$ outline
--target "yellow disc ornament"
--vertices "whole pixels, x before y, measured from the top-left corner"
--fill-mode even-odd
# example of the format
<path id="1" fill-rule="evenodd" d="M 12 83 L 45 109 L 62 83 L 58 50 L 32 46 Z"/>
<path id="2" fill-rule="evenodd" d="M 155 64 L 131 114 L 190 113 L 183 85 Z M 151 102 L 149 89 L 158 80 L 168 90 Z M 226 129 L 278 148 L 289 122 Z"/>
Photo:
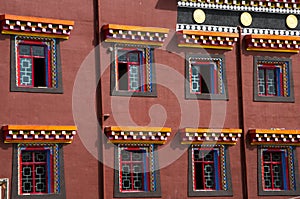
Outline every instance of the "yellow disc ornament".
<path id="1" fill-rule="evenodd" d="M 297 27 L 298 23 L 298 20 L 296 16 L 294 15 L 288 15 L 286 19 L 286 24 L 289 28 L 293 29 Z"/>
<path id="2" fill-rule="evenodd" d="M 241 20 L 242 25 L 246 26 L 250 26 L 252 22 L 252 18 L 251 14 L 247 12 L 243 12 L 240 17 L 240 22 Z"/>
<path id="3" fill-rule="evenodd" d="M 206 16 L 204 11 L 200 9 L 196 9 L 193 14 L 194 21 L 197 23 L 203 23 L 205 20 Z"/>

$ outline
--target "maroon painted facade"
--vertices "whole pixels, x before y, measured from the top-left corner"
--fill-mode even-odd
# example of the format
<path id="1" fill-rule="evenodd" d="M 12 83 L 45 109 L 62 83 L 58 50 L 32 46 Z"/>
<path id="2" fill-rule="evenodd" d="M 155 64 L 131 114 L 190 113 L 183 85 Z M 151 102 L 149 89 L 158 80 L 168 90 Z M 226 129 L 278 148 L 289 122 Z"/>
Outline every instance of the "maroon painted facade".
<path id="1" fill-rule="evenodd" d="M 54 93 L 11 91 L 11 68 L 12 34 L 0 34 L 0 77 L 1 81 L 0 126 L 13 125 L 27 125 L 45 128 L 51 126 L 77 126 L 77 132 L 72 142 L 62 142 L 63 166 L 60 171 L 63 175 L 61 189 L 66 199 L 156 198 L 169 199 L 198 198 L 218 198 L 218 193 L 210 195 L 210 191 L 190 190 L 191 179 L 191 158 L 189 146 L 200 147 L 206 142 L 184 143 L 180 133 L 194 133 L 196 139 L 217 136 L 214 141 L 207 141 L 206 147 L 225 146 L 226 150 L 216 167 L 221 174 L 216 182 L 228 189 L 219 188 L 221 198 L 228 199 L 253 198 L 290 198 L 296 196 L 288 193 L 268 195 L 259 191 L 263 180 L 257 175 L 262 172 L 259 163 L 260 144 L 256 145 L 251 142 L 249 129 L 277 130 L 287 138 L 297 138 L 297 134 L 285 133 L 283 129 L 298 132 L 300 124 L 299 104 L 300 72 L 300 54 L 294 51 L 256 50 L 247 50 L 250 44 L 245 42 L 247 27 L 240 22 L 240 15 L 244 12 L 235 10 L 232 18 L 224 18 L 224 26 L 233 27 L 235 32 L 200 30 L 192 36 L 198 38 L 214 36 L 222 33 L 218 42 L 230 34 L 234 39 L 232 45 L 215 45 L 201 44 L 201 47 L 190 46 L 182 40 L 184 46 L 179 45 L 178 33 L 182 32 L 188 36 L 195 30 L 181 30 L 178 25 L 192 23 L 198 25 L 192 17 L 194 10 L 202 8 L 207 14 L 205 27 L 224 27 L 215 21 L 214 10 L 220 17 L 230 11 L 217 2 L 198 1 L 204 3 L 201 7 L 182 6 L 181 1 L 151 0 L 130 1 L 126 0 L 91 0 L 83 2 L 78 0 L 51 1 L 46 4 L 42 1 L 28 2 L 14 0 L 0 2 L 0 14 L 73 21 L 74 25 L 68 38 L 58 38 L 61 70 L 62 92 Z M 255 99 L 254 87 L 258 87 L 255 75 L 255 57 L 273 58 L 291 60 L 292 93 L 293 101 L 261 101 Z M 148 178 L 155 181 L 156 193 L 148 195 L 142 191 L 137 194 L 131 193 L 126 196 L 120 188 L 122 180 L 118 171 L 122 157 L 121 149 L 128 147 L 127 151 L 134 150 L 139 146 L 141 151 L 152 150 L 152 144 L 155 152 L 151 160 L 158 165 L 155 172 L 149 171 Z M 221 78 L 223 87 L 226 97 L 219 99 L 188 98 L 185 92 L 190 92 L 190 73 L 188 57 L 200 55 L 208 59 L 208 65 L 215 61 L 213 58 L 218 57 L 222 62 L 222 71 L 217 78 Z M 119 88 L 120 80 L 118 76 L 121 72 L 118 57 L 120 51 L 139 52 L 148 68 L 151 64 L 151 72 L 143 71 L 142 80 L 156 92 L 146 94 L 130 92 Z M 2 129 L 0 141 L 0 157 L 1 163 L 0 178 L 9 178 L 9 198 L 25 198 L 15 193 L 20 193 L 12 182 L 19 182 L 18 171 L 17 145 L 18 141 L 9 143 Z M 269 146 L 294 146 L 294 167 L 296 194 L 300 190 L 298 162 L 300 158 L 298 142 L 288 144 L 281 140 L 279 145 L 273 142 Z M 257 20 L 266 17 L 262 11 L 248 10 Z M 292 8 L 288 2 L 289 14 L 299 17 L 293 10 L 299 11 L 299 6 Z M 256 21 L 251 30 L 264 29 L 263 25 Z M 37 194 L 31 198 L 51 198 L 50 194 Z M 153 189 L 149 179 L 146 193 Z M 256 1 L 252 1 L 255 8 L 261 6 Z M 220 5 L 217 10 L 207 5 Z M 116 39 L 113 34 L 125 35 Z M 300 33 L 299 27 L 291 30 Z M 125 86 L 130 86 L 130 76 Z M 152 35 L 156 40 L 146 39 Z M 198 129 L 190 132 L 186 128 Z M 225 156 L 226 163 L 220 163 Z M 261 7 L 269 7 L 265 2 Z M 142 35 L 145 39 L 135 39 Z M 210 9 L 202 7 L 205 3 Z M 232 138 L 236 132 L 237 140 Z M 136 142 L 134 136 L 140 136 Z M 215 130 L 212 136 L 210 129 Z M 272 29 L 266 25 L 265 29 Z M 226 80 L 222 79 L 226 73 Z M 205 192 L 202 196 L 198 193 Z"/>

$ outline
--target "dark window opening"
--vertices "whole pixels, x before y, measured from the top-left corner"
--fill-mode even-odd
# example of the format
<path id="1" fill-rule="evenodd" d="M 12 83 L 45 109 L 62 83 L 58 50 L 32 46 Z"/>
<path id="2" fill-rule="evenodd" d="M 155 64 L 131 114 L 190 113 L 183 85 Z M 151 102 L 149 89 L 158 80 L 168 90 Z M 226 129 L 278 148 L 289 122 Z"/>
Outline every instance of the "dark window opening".
<path id="1" fill-rule="evenodd" d="M 45 58 L 34 58 L 34 87 L 46 87 L 46 71 L 45 62 Z"/>

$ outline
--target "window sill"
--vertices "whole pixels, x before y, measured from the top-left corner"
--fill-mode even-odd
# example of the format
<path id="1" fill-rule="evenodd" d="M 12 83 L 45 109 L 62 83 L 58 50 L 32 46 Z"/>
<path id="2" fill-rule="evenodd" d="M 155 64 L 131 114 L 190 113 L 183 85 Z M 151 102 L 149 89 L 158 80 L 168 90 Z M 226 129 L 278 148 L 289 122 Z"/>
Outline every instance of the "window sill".
<path id="1" fill-rule="evenodd" d="M 223 100 L 228 101 L 229 99 L 227 94 L 198 94 L 186 93 L 185 99 L 186 97 L 186 99 L 203 100 Z"/>
<path id="2" fill-rule="evenodd" d="M 156 91 L 150 92 L 137 92 L 125 91 L 121 91 L 113 90 L 111 94 L 113 96 L 120 96 L 135 97 L 157 97 L 157 95 Z"/>
<path id="3" fill-rule="evenodd" d="M 294 96 L 287 97 L 275 96 L 261 96 L 255 95 L 254 97 L 254 101 L 261 102 L 285 102 L 294 103 L 295 101 Z"/>
<path id="4" fill-rule="evenodd" d="M 61 94 L 63 93 L 63 89 L 61 88 L 55 88 L 39 87 L 35 87 L 31 88 L 27 87 L 20 87 L 12 86 L 10 90 L 10 91 L 15 92 L 21 92 L 38 93 L 46 93 Z"/>

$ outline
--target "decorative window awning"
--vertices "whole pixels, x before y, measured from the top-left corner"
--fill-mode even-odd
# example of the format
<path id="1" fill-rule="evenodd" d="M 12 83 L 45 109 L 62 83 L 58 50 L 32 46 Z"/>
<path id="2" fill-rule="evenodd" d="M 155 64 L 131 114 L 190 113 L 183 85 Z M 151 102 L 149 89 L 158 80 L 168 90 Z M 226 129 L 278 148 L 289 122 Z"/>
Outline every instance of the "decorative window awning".
<path id="1" fill-rule="evenodd" d="M 29 36 L 35 36 L 53 38 L 68 39 L 71 31 L 74 25 L 74 21 L 62 20 L 46 18 L 42 18 L 25 16 L 19 16 L 13 15 L 6 14 L 0 15 L 1 25 L 1 33 L 4 34 L 22 35 Z"/>
<path id="2" fill-rule="evenodd" d="M 191 30 L 180 30 L 182 31 L 177 31 L 178 41 L 178 46 L 181 47 L 187 47 L 204 48 L 217 49 L 228 50 L 232 50 L 235 43 L 238 39 L 239 36 L 238 33 L 218 32 L 197 31 Z"/>
<path id="3" fill-rule="evenodd" d="M 300 146 L 300 130 L 295 130 L 275 129 L 251 129 L 250 131 L 249 129 L 250 139 L 251 145 L 287 145 Z"/>
<path id="4" fill-rule="evenodd" d="M 231 145 L 235 145 L 240 137 L 241 137 L 242 129 L 217 129 L 197 128 L 185 128 L 181 130 L 182 141 L 181 144 L 204 144 L 202 143 L 209 144 L 218 144 Z"/>
<path id="5" fill-rule="evenodd" d="M 252 35 L 246 35 L 245 37 L 246 43 L 246 47 L 248 51 L 265 51 L 278 52 L 299 53 L 300 45 L 300 37 L 296 36 L 292 36 L 272 35 L 250 34 Z"/>
<path id="6" fill-rule="evenodd" d="M 164 144 L 167 142 L 167 138 L 171 135 L 171 128 L 161 127 L 139 127 L 119 126 L 112 126 L 108 127 L 105 127 L 105 133 L 108 138 L 108 142 L 113 143 L 118 143 L 131 144 L 135 143 L 146 144 Z"/>
<path id="7" fill-rule="evenodd" d="M 121 43 L 134 44 L 147 45 L 158 46 L 162 46 L 165 40 L 168 35 L 169 29 L 163 28 L 148 27 L 136 26 L 119 25 L 113 24 L 106 24 L 108 25 L 104 25 L 102 29 L 104 34 L 104 41 L 107 42 Z"/>
<path id="8" fill-rule="evenodd" d="M 2 132 L 4 135 L 4 143 L 70 143 L 73 141 L 74 137 L 76 134 L 77 130 L 76 126 L 37 126 L 17 125 L 7 125 L 2 127 Z"/>

